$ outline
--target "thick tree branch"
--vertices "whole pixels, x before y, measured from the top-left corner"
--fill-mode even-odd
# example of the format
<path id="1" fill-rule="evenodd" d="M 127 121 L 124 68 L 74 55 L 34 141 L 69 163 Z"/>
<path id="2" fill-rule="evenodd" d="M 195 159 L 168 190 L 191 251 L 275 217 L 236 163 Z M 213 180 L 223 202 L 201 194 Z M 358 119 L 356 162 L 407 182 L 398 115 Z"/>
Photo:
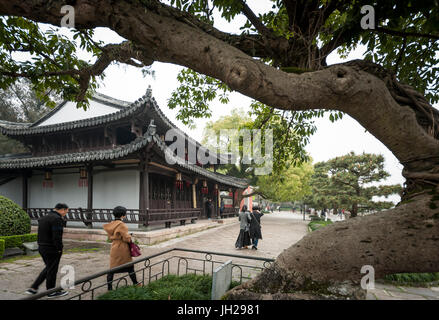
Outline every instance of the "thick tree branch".
<path id="1" fill-rule="evenodd" d="M 395 101 L 385 83 L 385 75 L 382 79 L 374 70 L 355 61 L 330 67 L 314 72 L 307 72 L 299 75 L 286 73 L 265 64 L 251 57 L 228 43 L 209 34 L 198 28 L 183 22 L 170 15 L 167 6 L 161 4 L 157 10 L 152 6 L 157 2 L 148 2 L 145 11 L 145 4 L 122 1 L 114 2 L 103 0 L 76 0 L 76 28 L 108 27 L 128 39 L 150 60 L 176 64 L 190 68 L 199 73 L 221 80 L 232 89 L 272 107 L 284 110 L 299 110 L 322 109 L 338 110 L 349 114 L 389 148 L 400 161 L 412 159 L 414 153 L 419 157 L 426 157 L 439 154 L 439 143 L 418 124 L 415 113 L 411 107 L 403 107 Z M 36 21 L 59 25 L 61 19 L 60 8 L 65 2 L 53 0 L 50 6 L 44 0 L 14 1 L 0 0 L 0 15 L 21 15 Z"/>
<path id="2" fill-rule="evenodd" d="M 268 196 L 263 193 L 263 192 L 255 190 L 255 191 L 252 192 L 248 194 L 242 195 L 242 198 L 246 198 L 251 197 L 255 195 L 260 195 L 262 198 L 267 199 L 268 199 Z"/>

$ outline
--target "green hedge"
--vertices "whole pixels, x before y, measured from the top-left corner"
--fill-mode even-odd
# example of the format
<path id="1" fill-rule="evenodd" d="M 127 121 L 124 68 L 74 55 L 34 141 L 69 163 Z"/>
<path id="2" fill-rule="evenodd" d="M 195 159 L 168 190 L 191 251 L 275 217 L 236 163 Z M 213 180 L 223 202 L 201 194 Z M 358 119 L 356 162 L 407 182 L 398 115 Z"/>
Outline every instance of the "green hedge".
<path id="1" fill-rule="evenodd" d="M 7 236 L 27 234 L 31 232 L 31 220 L 28 214 L 18 205 L 11 200 L 3 196 L 0 196 L 0 236 Z"/>
<path id="2" fill-rule="evenodd" d="M 2 239 L 0 239 L 0 259 L 2 258 L 5 250 L 5 241 Z"/>
<path id="3" fill-rule="evenodd" d="M 3 240 L 5 244 L 5 248 L 22 247 L 23 242 L 32 242 L 37 241 L 37 234 L 35 233 L 33 234 L 28 234 L 9 236 L 4 236 L 0 237 L 0 240 Z"/>

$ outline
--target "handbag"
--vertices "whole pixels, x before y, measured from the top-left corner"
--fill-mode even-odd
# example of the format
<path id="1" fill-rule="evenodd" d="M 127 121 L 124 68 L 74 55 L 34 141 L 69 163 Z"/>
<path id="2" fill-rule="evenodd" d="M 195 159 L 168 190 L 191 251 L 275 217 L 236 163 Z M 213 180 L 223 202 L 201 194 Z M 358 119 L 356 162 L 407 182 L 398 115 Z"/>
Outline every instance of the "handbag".
<path id="1" fill-rule="evenodd" d="M 129 244 L 130 249 L 130 253 L 132 257 L 137 257 L 141 255 L 141 252 L 139 246 L 135 244 L 135 243 L 131 241 Z"/>

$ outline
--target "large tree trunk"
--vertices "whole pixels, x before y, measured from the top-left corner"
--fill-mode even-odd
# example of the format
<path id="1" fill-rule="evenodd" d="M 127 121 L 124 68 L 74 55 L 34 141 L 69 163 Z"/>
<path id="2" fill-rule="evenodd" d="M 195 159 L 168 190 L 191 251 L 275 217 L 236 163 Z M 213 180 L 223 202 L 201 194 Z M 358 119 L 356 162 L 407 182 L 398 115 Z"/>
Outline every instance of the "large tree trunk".
<path id="1" fill-rule="evenodd" d="M 365 298 L 365 291 L 360 288 L 360 279 L 367 274 L 361 274 L 361 268 L 367 264 L 374 268 L 376 280 L 387 274 L 406 272 L 437 272 L 439 268 L 439 209 L 432 209 L 432 195 L 423 195 L 410 202 L 388 211 L 363 217 L 359 217 L 336 223 L 310 233 L 296 244 L 279 255 L 274 264 L 263 272 L 256 278 L 228 292 L 228 299 L 279 299 L 328 298 L 342 299 Z"/>
<path id="2" fill-rule="evenodd" d="M 405 203 L 393 210 L 332 225 L 312 233 L 280 255 L 272 268 L 263 273 L 255 280 L 232 291 L 228 298 L 253 297 L 264 297 L 265 292 L 272 297 L 300 297 L 299 291 L 310 293 L 301 297 L 321 297 L 319 294 L 332 293 L 339 297 L 365 297 L 357 290 L 361 267 L 366 264 L 374 266 L 377 277 L 396 272 L 420 272 L 439 271 L 438 237 L 439 226 L 438 213 L 433 202 L 435 195 L 426 194 L 427 186 L 437 186 L 439 179 L 436 168 L 439 162 L 439 144 L 436 133 L 428 129 L 429 113 L 438 118 L 437 112 L 413 90 L 396 82 L 377 66 L 360 61 L 332 66 L 322 70 L 304 73 L 299 75 L 286 73 L 267 65 L 249 56 L 244 43 L 233 37 L 228 37 L 211 27 L 203 27 L 187 15 L 153 1 L 76 0 L 75 23 L 77 28 L 109 27 L 131 42 L 124 45 L 124 54 L 132 52 L 134 58 L 150 64 L 151 60 L 177 64 L 221 80 L 234 90 L 275 108 L 287 110 L 331 109 L 346 112 L 392 151 L 404 166 L 403 174 L 408 180 L 408 187 L 404 195 Z M 23 16 L 36 21 L 59 25 L 62 17 L 60 10 L 65 1 L 28 0 L 0 0 L 0 15 L 12 15 Z M 344 281 L 348 281 L 350 285 L 339 286 Z M 340 294 L 340 288 L 346 290 L 346 294 Z"/>
<path id="3" fill-rule="evenodd" d="M 355 202 L 352 206 L 351 212 L 350 213 L 350 217 L 353 218 L 357 217 L 358 211 L 358 204 L 356 203 Z"/>

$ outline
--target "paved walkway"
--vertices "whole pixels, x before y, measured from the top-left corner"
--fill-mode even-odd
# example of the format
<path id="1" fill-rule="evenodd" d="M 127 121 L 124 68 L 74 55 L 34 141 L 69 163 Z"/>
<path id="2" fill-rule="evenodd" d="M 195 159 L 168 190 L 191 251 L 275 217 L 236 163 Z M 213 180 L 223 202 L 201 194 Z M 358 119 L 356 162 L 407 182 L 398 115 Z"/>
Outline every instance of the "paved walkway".
<path id="1" fill-rule="evenodd" d="M 182 237 L 170 240 L 151 246 L 142 246 L 142 256 L 149 256 L 175 247 L 189 249 L 201 250 L 258 257 L 276 258 L 282 251 L 298 241 L 307 233 L 307 225 L 309 221 L 303 221 L 301 215 L 288 212 L 276 212 L 264 216 L 261 223 L 263 238 L 259 243 L 258 250 L 238 250 L 233 247 L 239 231 L 238 218 L 229 218 L 236 220 L 223 225 L 219 224 L 214 228 Z M 103 242 L 97 242 L 69 241 L 65 240 L 65 250 L 60 263 L 60 269 L 66 265 L 74 266 L 76 280 L 94 273 L 108 269 L 110 244 Z M 29 259 L 21 258 L 12 262 L 0 263 L 0 299 L 19 299 L 25 296 L 23 292 L 29 287 L 43 267 L 43 263 L 40 257 Z M 420 288 L 407 288 L 378 285 L 377 283 L 375 290 L 371 290 L 368 294 L 368 299 L 439 299 L 439 288 L 424 289 Z M 57 283 L 58 285 L 63 274 L 59 271 Z M 39 290 L 45 290 L 44 282 Z"/>

